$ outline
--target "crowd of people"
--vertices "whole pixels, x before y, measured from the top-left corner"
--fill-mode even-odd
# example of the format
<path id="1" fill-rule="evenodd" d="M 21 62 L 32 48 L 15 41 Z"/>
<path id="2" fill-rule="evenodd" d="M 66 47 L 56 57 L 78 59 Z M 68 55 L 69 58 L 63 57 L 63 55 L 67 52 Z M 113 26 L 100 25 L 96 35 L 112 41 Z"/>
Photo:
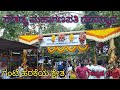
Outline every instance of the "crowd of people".
<path id="1" fill-rule="evenodd" d="M 120 79 L 120 68 L 118 64 L 113 64 L 112 66 L 103 64 L 101 61 L 98 61 L 97 64 L 93 64 L 93 62 L 91 61 L 86 62 L 88 63 L 81 62 L 76 66 L 74 65 L 74 61 L 67 61 L 69 62 L 64 61 L 60 61 L 58 64 L 57 70 L 60 71 L 62 71 L 62 69 L 65 73 L 65 77 L 62 78 L 67 79 Z M 62 79 L 60 76 L 58 79 Z"/>
<path id="2" fill-rule="evenodd" d="M 97 63 L 95 64 L 90 60 L 76 61 L 78 60 L 60 60 L 62 61 L 49 60 L 48 64 L 47 62 L 48 65 L 46 66 L 50 67 L 46 69 L 48 70 L 49 69 L 53 70 L 51 69 L 56 69 L 56 71 L 64 71 L 64 76 L 62 76 L 58 75 L 56 79 L 120 79 L 120 64 L 118 63 L 115 64 L 115 63 L 111 65 L 106 64 L 101 61 L 97 61 Z M 5 73 L 2 77 L 2 79 L 10 79 L 10 77 L 6 76 L 6 75 Z M 23 70 L 23 68 L 19 66 L 18 71 L 19 69 L 19 73 L 21 73 Z M 49 77 L 49 79 L 52 79 L 52 77 Z M 1 71 L 0 75 L 2 73 Z M 120 61 L 119 59 L 118 62 Z M 20 75 L 19 77 L 21 77 Z M 36 80 L 36 77 L 35 78 Z"/>

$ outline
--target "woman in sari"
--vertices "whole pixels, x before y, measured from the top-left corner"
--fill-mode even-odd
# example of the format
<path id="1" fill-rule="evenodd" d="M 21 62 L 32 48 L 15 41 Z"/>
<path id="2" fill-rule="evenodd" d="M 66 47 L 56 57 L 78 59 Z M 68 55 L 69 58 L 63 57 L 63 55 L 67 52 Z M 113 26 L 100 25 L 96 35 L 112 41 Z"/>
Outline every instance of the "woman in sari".
<path id="1" fill-rule="evenodd" d="M 74 68 L 70 73 L 70 79 L 77 79 L 77 73 L 76 75 Z"/>

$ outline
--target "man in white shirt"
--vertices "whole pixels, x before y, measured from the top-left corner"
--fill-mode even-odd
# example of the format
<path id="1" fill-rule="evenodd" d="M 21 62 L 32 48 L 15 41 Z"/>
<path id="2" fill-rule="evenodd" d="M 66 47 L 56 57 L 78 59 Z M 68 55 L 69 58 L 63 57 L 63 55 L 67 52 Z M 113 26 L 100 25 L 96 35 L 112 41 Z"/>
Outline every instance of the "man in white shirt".
<path id="1" fill-rule="evenodd" d="M 94 65 L 91 72 L 91 76 L 93 76 L 93 79 L 105 79 L 106 77 L 106 70 L 107 72 L 106 68 L 105 68 L 102 66 L 100 65 L 102 64 L 101 61 L 98 61 L 98 65 Z"/>
<path id="2" fill-rule="evenodd" d="M 91 61 L 87 63 L 89 64 L 86 66 L 90 71 L 91 73 L 93 69 L 94 71 L 94 66 Z M 91 75 L 87 78 L 90 79 L 94 79 L 94 76 Z M 87 72 L 87 74 L 88 74 L 88 73 Z"/>
<path id="3" fill-rule="evenodd" d="M 67 77 L 65 78 L 69 79 L 70 77 L 70 73 L 72 70 L 72 64 L 70 64 L 67 69 Z"/>
<path id="4" fill-rule="evenodd" d="M 22 77 L 22 73 L 24 70 L 20 65 L 18 69 L 19 73 L 19 77 Z"/>

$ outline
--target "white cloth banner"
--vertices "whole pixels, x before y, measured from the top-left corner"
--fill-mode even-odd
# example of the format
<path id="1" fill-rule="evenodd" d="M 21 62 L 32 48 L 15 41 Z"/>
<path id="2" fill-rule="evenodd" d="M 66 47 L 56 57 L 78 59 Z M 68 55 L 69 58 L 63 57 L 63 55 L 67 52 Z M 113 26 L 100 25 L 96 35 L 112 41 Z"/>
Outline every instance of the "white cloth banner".
<path id="1" fill-rule="evenodd" d="M 51 39 L 53 37 L 43 37 L 43 40 L 41 44 L 42 47 L 51 46 L 68 46 L 77 45 L 81 45 L 80 41 L 79 40 L 79 35 L 74 35 L 74 40 L 71 42 L 70 43 L 69 36 L 70 35 L 66 35 L 65 38 L 65 40 L 64 41 L 60 41 L 58 40 L 58 36 L 56 36 L 55 42 L 52 42 Z M 84 46 L 86 44 L 86 40 L 85 39 Z"/>

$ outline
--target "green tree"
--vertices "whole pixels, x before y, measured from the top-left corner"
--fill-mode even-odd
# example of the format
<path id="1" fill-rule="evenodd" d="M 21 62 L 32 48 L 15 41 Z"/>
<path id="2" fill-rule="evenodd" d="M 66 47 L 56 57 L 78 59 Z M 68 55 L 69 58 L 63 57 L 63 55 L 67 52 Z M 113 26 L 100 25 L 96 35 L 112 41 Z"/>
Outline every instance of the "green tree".
<path id="1" fill-rule="evenodd" d="M 85 13 L 84 11 L 85 15 L 96 16 L 96 15 L 101 16 L 106 16 L 110 17 L 113 16 L 117 16 L 117 22 L 111 25 L 113 27 L 120 26 L 120 11 L 85 11 Z M 100 24 L 96 23 L 98 24 L 95 23 L 90 24 L 92 25 L 93 29 L 102 29 L 111 27 L 106 25 L 107 24 L 99 23 Z M 119 43 L 120 37 L 116 37 L 115 40 L 115 44 L 117 49 L 116 50 L 116 55 L 120 57 L 120 51 L 119 53 L 120 45 L 120 41 Z M 92 53 L 94 52 L 92 48 L 91 50 L 91 55 L 94 55 Z M 97 58 L 100 59 L 105 57 L 103 56 L 99 57 L 101 58 Z M 106 45 L 109 45 L 109 41 L 105 42 L 108 44 Z M 90 25 L 89 27 L 89 24 L 87 29 L 89 29 Z M 87 42 L 90 42 L 90 40 L 87 40 Z M 92 45 L 92 44 L 91 43 L 91 45 Z M 93 47 L 94 47 L 94 46 L 93 45 Z"/>
<path id="2" fill-rule="evenodd" d="M 34 15 L 41 16 L 51 16 L 49 15 L 53 13 L 50 11 L 0 11 L 0 28 L 4 28 L 5 30 L 4 31 L 3 38 L 11 40 L 18 40 L 18 36 L 25 31 L 26 28 L 27 30 L 27 26 L 25 29 L 22 24 L 23 23 L 3 23 L 3 17 L 6 15 L 14 15 L 12 16 L 18 15 L 22 15 L 20 16 L 25 15 L 27 18 L 28 20 L 30 16 L 36 16 Z"/>

